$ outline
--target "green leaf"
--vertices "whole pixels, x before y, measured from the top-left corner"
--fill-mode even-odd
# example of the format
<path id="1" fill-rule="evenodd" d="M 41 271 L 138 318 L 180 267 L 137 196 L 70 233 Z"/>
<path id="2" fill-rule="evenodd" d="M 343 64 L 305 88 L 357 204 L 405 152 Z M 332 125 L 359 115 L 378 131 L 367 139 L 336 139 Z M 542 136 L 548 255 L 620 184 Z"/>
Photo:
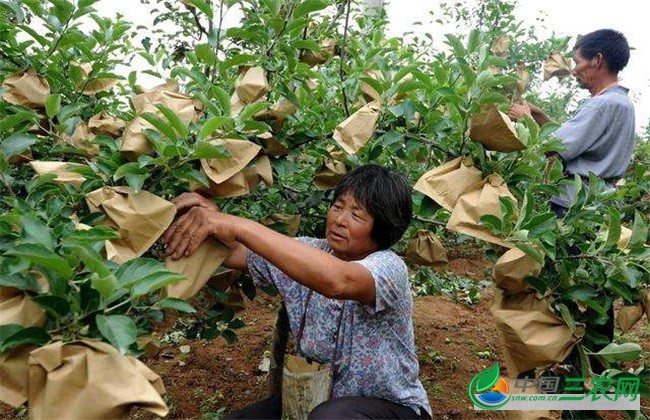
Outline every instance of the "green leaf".
<path id="1" fill-rule="evenodd" d="M 61 94 L 52 94 L 47 98 L 45 102 L 46 112 L 47 116 L 51 119 L 60 112 L 61 104 Z"/>
<path id="2" fill-rule="evenodd" d="M 227 329 L 228 330 L 224 330 L 221 334 L 226 340 L 229 345 L 231 345 L 237 343 L 238 339 L 234 331 Z"/>
<path id="3" fill-rule="evenodd" d="M 638 359 L 642 350 L 641 346 L 636 343 L 631 343 L 617 344 L 612 342 L 598 352 L 588 352 L 588 354 L 598 356 L 611 363 L 622 361 L 632 361 Z"/>
<path id="4" fill-rule="evenodd" d="M 564 295 L 567 299 L 581 302 L 585 302 L 598 296 L 598 292 L 590 286 L 584 285 L 576 285 L 567 289 L 564 293 Z"/>
<path id="5" fill-rule="evenodd" d="M 102 277 L 94 274 L 91 278 L 91 284 L 93 289 L 97 290 L 104 299 L 108 299 L 112 296 L 116 289 L 117 285 L 117 281 L 114 275 L 110 274 Z"/>
<path id="6" fill-rule="evenodd" d="M 187 3 L 189 3 L 195 6 L 202 12 L 211 20 L 213 17 L 213 12 L 211 7 L 209 3 L 204 0 L 187 0 Z"/>
<path id="7" fill-rule="evenodd" d="M 459 38 L 457 36 L 450 34 L 446 34 L 445 36 L 447 40 L 447 44 L 451 46 L 454 52 L 454 55 L 458 58 L 464 58 L 467 54 L 467 53 Z"/>
<path id="8" fill-rule="evenodd" d="M 195 53 L 197 57 L 207 65 L 212 66 L 216 63 L 218 59 L 217 56 L 209 44 L 198 44 L 195 48 Z"/>
<path id="9" fill-rule="evenodd" d="M 14 156 L 24 152 L 31 146 L 37 143 L 38 140 L 36 136 L 26 134 L 22 133 L 15 133 L 9 137 L 4 140 L 0 145 L 0 149 L 3 153 L 6 158 Z"/>
<path id="10" fill-rule="evenodd" d="M 305 0 L 296 7 L 294 13 L 294 19 L 301 17 L 313 12 L 321 10 L 325 8 L 329 5 L 328 1 L 322 0 Z"/>
<path id="11" fill-rule="evenodd" d="M 193 159 L 226 159 L 231 157 L 230 153 L 227 150 L 224 145 L 218 145 L 212 144 L 204 141 L 200 141 L 195 144 L 194 149 L 192 156 Z"/>
<path id="12" fill-rule="evenodd" d="M 569 327 L 572 333 L 575 332 L 576 326 L 574 318 L 567 306 L 563 304 L 558 304 L 558 308 L 562 317 L 565 322 Z"/>
<path id="13" fill-rule="evenodd" d="M 528 236 L 530 238 L 537 238 L 541 236 L 545 233 L 550 231 L 554 231 L 557 229 L 556 220 L 556 215 L 551 212 L 547 212 L 549 213 L 544 213 L 533 216 L 528 223 L 524 224 L 522 228 L 529 231 Z"/>
<path id="14" fill-rule="evenodd" d="M 23 227 L 22 231 L 23 239 L 27 242 L 39 244 L 50 250 L 54 249 L 56 243 L 53 237 L 52 230 L 46 225 L 43 222 L 28 214 L 24 214 L 23 217 Z"/>
<path id="15" fill-rule="evenodd" d="M 140 116 L 152 125 L 159 131 L 169 139 L 175 142 L 176 136 L 174 129 L 157 115 L 152 113 L 147 112 L 142 114 Z"/>
<path id="16" fill-rule="evenodd" d="M 188 303 L 183 300 L 174 298 L 169 298 L 161 300 L 156 304 L 162 309 L 171 309 L 186 313 L 196 313 L 196 310 Z"/>
<path id="17" fill-rule="evenodd" d="M 25 328 L 17 324 L 1 325 L 0 328 L 0 354 L 25 344 L 32 344 L 38 346 L 42 346 L 46 344 L 52 339 L 44 328 L 40 327 L 29 327 Z"/>
<path id="18" fill-rule="evenodd" d="M 223 125 L 226 121 L 231 119 L 231 117 L 223 116 L 214 116 L 206 121 L 201 128 L 199 135 L 199 140 L 204 140 L 210 136 L 214 131 Z"/>
<path id="19" fill-rule="evenodd" d="M 19 5 L 15 2 L 10 0 L 0 0 L 0 8 L 4 8 L 13 14 L 15 22 L 20 23 L 24 21 L 25 16 L 23 11 Z"/>
<path id="20" fill-rule="evenodd" d="M 115 273 L 119 287 L 129 289 L 141 279 L 152 273 L 160 272 L 165 270 L 163 264 L 156 260 L 148 258 L 136 258 L 121 265 Z"/>
<path id="21" fill-rule="evenodd" d="M 47 249 L 41 245 L 35 244 L 19 244 L 6 252 L 6 255 L 25 258 L 27 260 L 33 263 L 55 271 L 63 277 L 68 278 L 72 277 L 73 271 L 66 260 L 54 252 Z"/>
<path id="22" fill-rule="evenodd" d="M 269 107 L 269 102 L 257 102 L 246 105 L 239 114 L 240 120 L 244 120 L 249 119 L 261 111 Z"/>
<path id="23" fill-rule="evenodd" d="M 104 338 L 105 338 L 123 354 L 126 354 L 128 347 L 137 341 L 137 329 L 135 321 L 131 318 L 123 315 L 111 315 L 107 316 L 101 315 L 97 315 L 95 319 L 98 328 Z"/>
<path id="24" fill-rule="evenodd" d="M 44 308 L 47 312 L 55 316 L 59 317 L 63 317 L 67 315 L 71 312 L 71 307 L 68 301 L 64 298 L 60 296 L 48 295 L 38 295 L 40 296 L 31 297 L 33 301 Z"/>
<path id="25" fill-rule="evenodd" d="M 184 138 L 188 137 L 189 133 L 189 128 L 184 122 L 175 112 L 168 108 L 163 105 L 157 105 L 157 107 L 169 122 L 177 133 Z"/>
<path id="26" fill-rule="evenodd" d="M 32 277 L 25 277 L 21 275 L 14 274 L 12 275 L 4 275 L 0 277 L 0 286 L 5 287 L 9 287 L 21 290 L 27 291 L 31 291 L 39 293 L 42 291 L 40 286 L 38 282 Z"/>
<path id="27" fill-rule="evenodd" d="M 490 231 L 498 233 L 502 232 L 502 220 L 497 217 L 493 215 L 488 214 L 480 217 L 479 221 L 481 225 L 484 225 L 488 227 Z"/>
<path id="28" fill-rule="evenodd" d="M 159 272 L 151 274 L 140 280 L 135 284 L 131 291 L 132 295 L 136 297 L 142 296 L 153 292 L 170 284 L 185 280 L 186 280 L 185 276 L 181 274 L 166 271 L 164 272 Z"/>
<path id="29" fill-rule="evenodd" d="M 223 61 L 219 66 L 221 71 L 224 71 L 231 67 L 235 66 L 239 66 L 244 64 L 248 64 L 254 62 L 256 58 L 254 55 L 246 54 L 239 54 Z"/>
<path id="30" fill-rule="evenodd" d="M 539 264 L 543 266 L 544 264 L 544 255 L 534 247 L 527 243 L 517 243 L 516 246 Z"/>
<path id="31" fill-rule="evenodd" d="M 620 213 L 615 208 L 611 207 L 608 210 L 608 220 L 609 218 L 608 227 L 608 232 L 606 241 L 605 245 L 612 247 L 616 246 L 621 234 Z"/>
<path id="32" fill-rule="evenodd" d="M 644 221 L 643 218 L 639 212 L 635 211 L 635 216 L 632 231 L 631 237 L 627 248 L 635 248 L 639 246 L 643 246 L 645 244 L 648 233 L 648 227 Z"/>

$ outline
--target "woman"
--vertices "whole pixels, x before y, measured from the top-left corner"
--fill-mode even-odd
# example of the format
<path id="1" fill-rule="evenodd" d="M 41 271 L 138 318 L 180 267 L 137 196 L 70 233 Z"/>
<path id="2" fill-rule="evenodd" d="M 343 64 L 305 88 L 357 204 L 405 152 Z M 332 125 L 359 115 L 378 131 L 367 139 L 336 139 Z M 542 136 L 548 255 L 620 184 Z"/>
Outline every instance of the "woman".
<path id="1" fill-rule="evenodd" d="M 211 235 L 232 248 L 232 255 L 224 262 L 225 266 L 240 270 L 248 270 L 258 285 L 274 284 L 283 298 L 289 317 L 290 327 L 295 337 L 301 329 L 300 349 L 303 356 L 319 362 L 333 364 L 333 381 L 330 399 L 315 408 L 309 418 L 430 418 L 430 409 L 426 393 L 418 377 L 419 367 L 415 352 L 412 316 L 412 300 L 406 265 L 390 248 L 403 234 L 410 222 L 412 210 L 410 187 L 404 178 L 385 167 L 367 164 L 356 168 L 342 177 L 334 192 L 332 203 L 327 214 L 326 239 L 304 238 L 290 238 L 249 220 L 221 213 L 211 201 L 197 194 L 184 194 L 173 200 L 179 212 L 188 211 L 169 228 L 163 237 L 169 255 L 175 258 L 191 254 L 207 236 Z M 237 418 L 279 418 L 281 414 L 279 398 L 270 398 L 233 414 Z"/>

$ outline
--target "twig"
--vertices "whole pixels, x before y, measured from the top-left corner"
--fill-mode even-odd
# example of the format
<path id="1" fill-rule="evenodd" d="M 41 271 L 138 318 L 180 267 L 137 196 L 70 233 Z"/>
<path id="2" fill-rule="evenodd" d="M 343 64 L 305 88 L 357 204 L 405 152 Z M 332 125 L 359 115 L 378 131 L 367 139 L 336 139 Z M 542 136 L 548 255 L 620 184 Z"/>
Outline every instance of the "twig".
<path id="1" fill-rule="evenodd" d="M 284 21 L 283 26 L 277 36 L 273 41 L 269 47 L 266 52 L 267 59 L 270 59 L 272 54 L 273 50 L 284 33 L 293 14 L 294 9 L 296 5 L 296 1 L 292 1 L 290 5 Z M 270 83 L 270 71 L 267 70 L 267 78 Z"/>
<path id="2" fill-rule="evenodd" d="M 62 38 L 65 34 L 68 28 L 74 14 L 76 8 L 73 8 L 64 26 L 64 27 L 59 36 L 54 43 L 42 61 L 40 65 L 36 71 L 38 73 L 55 51 Z"/>
<path id="3" fill-rule="evenodd" d="M 209 33 L 202 25 L 194 7 L 187 5 L 186 6 L 186 7 L 190 12 L 193 16 L 196 24 L 201 33 L 206 34 L 204 35 L 209 36 Z"/>
<path id="4" fill-rule="evenodd" d="M 450 157 L 456 157 L 452 152 L 448 150 L 443 148 L 431 140 L 411 133 L 401 133 L 406 137 L 426 144 L 432 147 L 445 153 Z M 374 132 L 378 135 L 382 135 L 387 132 L 384 130 L 377 130 Z"/>
<path id="5" fill-rule="evenodd" d="M 340 53 L 339 60 L 340 58 L 339 75 L 341 83 L 341 90 L 342 92 L 344 109 L 346 114 L 346 118 L 350 116 L 348 105 L 348 99 L 346 94 L 344 80 L 345 82 L 345 75 L 343 67 L 344 63 L 346 47 L 347 39 L 347 35 L 349 23 L 350 10 L 351 6 L 351 0 L 347 0 L 347 6 L 343 38 Z"/>
<path id="6" fill-rule="evenodd" d="M 212 69 L 211 78 L 212 83 L 215 83 L 216 73 L 218 60 L 218 56 L 220 51 L 221 34 L 224 15 L 223 11 L 224 1 L 222 0 L 220 1 L 219 16 L 219 21 L 217 29 L 217 37 L 215 51 L 215 55 L 217 59 L 214 64 Z M 212 21 L 211 24 L 212 27 Z"/>

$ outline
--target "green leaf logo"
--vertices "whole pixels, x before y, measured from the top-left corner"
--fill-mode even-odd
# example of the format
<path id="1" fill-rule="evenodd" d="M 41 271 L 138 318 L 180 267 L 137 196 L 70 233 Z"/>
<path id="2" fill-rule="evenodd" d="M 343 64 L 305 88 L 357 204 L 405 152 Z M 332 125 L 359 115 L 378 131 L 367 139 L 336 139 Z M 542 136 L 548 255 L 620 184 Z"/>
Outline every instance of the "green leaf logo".
<path id="1" fill-rule="evenodd" d="M 474 404 L 476 406 L 488 410 L 495 410 L 500 408 L 507 403 L 510 398 L 510 396 L 497 405 L 491 404 L 487 404 L 477 397 L 476 394 L 480 394 L 493 388 L 499 379 L 500 369 L 498 363 L 495 364 L 480 372 L 472 378 L 468 387 L 468 392 L 470 399 Z"/>

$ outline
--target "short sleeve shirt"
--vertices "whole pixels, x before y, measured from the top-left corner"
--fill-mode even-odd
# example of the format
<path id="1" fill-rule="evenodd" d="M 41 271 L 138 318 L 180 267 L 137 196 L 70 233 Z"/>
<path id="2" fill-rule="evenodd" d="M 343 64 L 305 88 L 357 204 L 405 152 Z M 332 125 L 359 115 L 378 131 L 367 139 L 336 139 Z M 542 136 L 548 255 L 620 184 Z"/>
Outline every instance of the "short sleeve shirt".
<path id="1" fill-rule="evenodd" d="M 355 262 L 369 269 L 375 282 L 376 298 L 373 307 L 356 301 L 331 299 L 314 292 L 307 303 L 308 288 L 296 282 L 272 264 L 250 250 L 246 260 L 248 269 L 256 284 L 260 286 L 274 285 L 282 296 L 286 307 L 292 332 L 296 336 L 305 313 L 304 329 L 300 347 L 304 356 L 323 363 L 335 362 L 331 397 L 358 396 L 377 397 L 410 407 L 418 414 L 423 410 L 432 415 L 426 392 L 419 378 L 419 364 L 415 350 L 414 333 L 412 318 L 413 304 L 406 266 L 400 257 L 388 250 L 381 250 Z M 325 239 L 296 238 L 302 242 L 329 253 L 333 252 Z M 340 329 L 337 333 L 340 318 Z"/>
<path id="2" fill-rule="evenodd" d="M 635 124 L 634 107 L 627 95 L 628 89 L 621 86 L 614 86 L 599 95 L 590 98 L 581 105 L 574 116 L 563 124 L 553 135 L 562 140 L 565 149 L 559 153 L 565 161 L 565 172 L 571 177 L 576 174 L 585 177 L 591 172 L 603 179 L 620 178 L 624 176 L 632 158 Z M 561 196 L 551 199 L 557 204 L 568 207 L 573 198 L 572 188 L 568 188 Z"/>

